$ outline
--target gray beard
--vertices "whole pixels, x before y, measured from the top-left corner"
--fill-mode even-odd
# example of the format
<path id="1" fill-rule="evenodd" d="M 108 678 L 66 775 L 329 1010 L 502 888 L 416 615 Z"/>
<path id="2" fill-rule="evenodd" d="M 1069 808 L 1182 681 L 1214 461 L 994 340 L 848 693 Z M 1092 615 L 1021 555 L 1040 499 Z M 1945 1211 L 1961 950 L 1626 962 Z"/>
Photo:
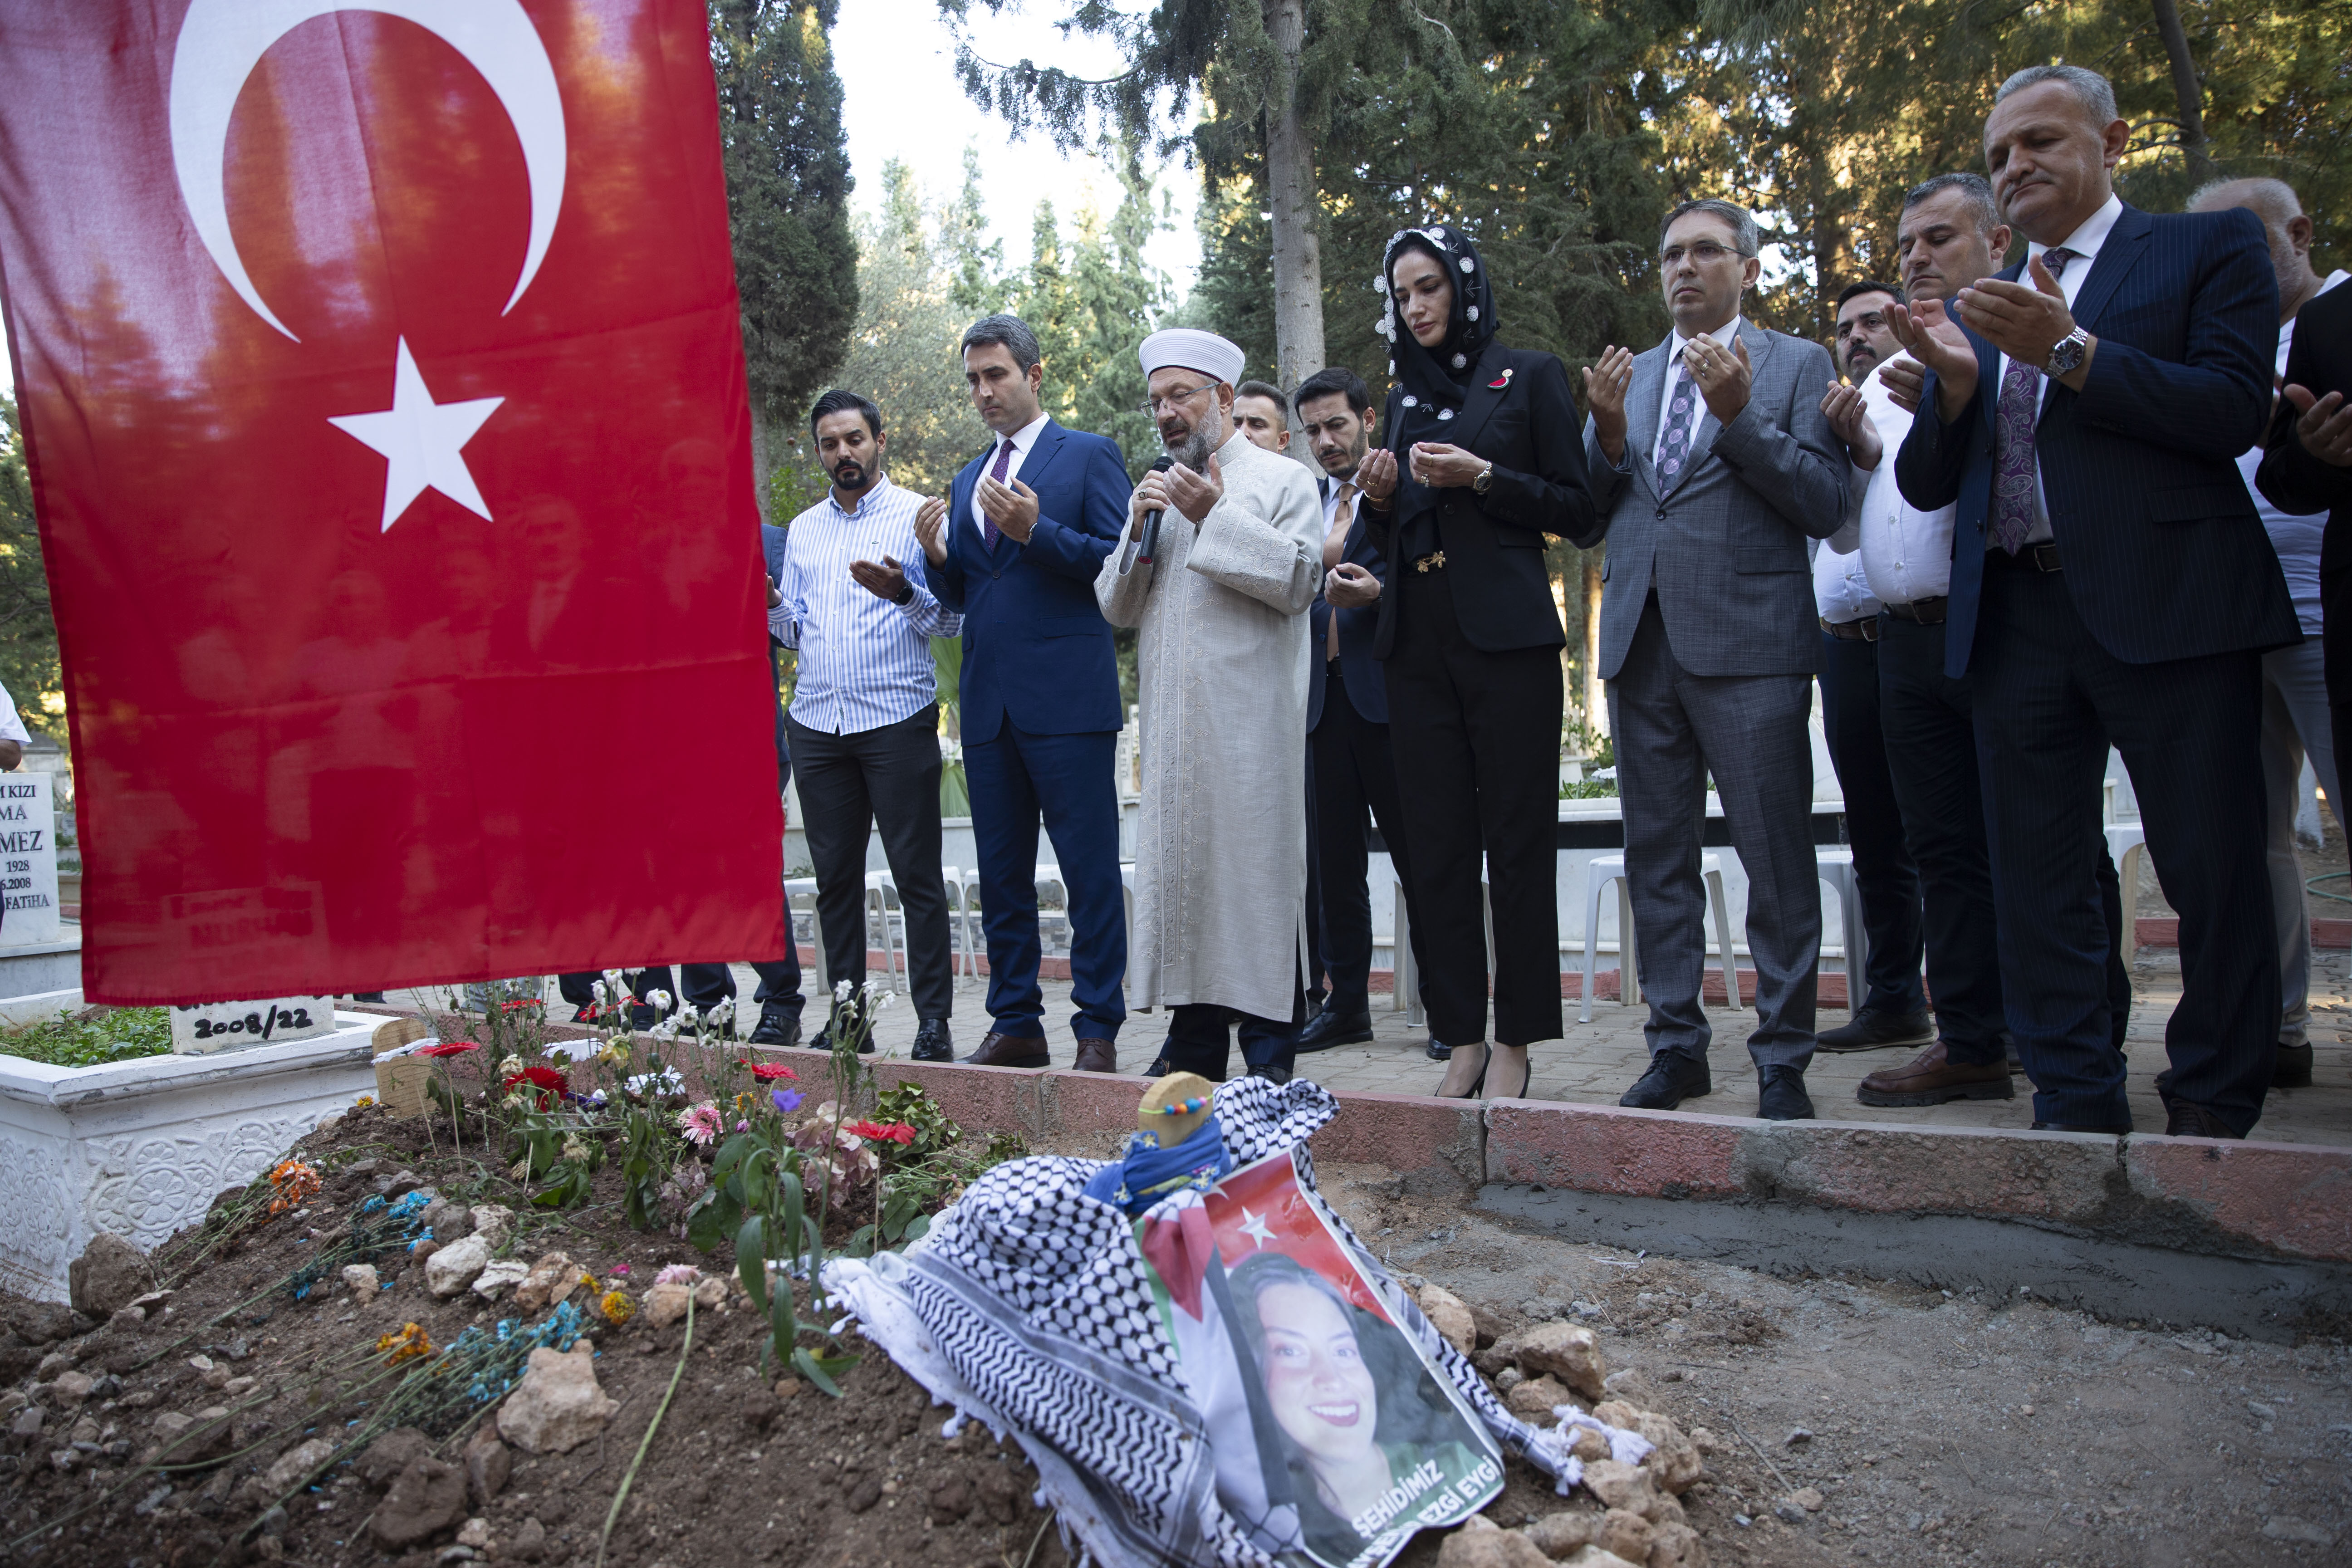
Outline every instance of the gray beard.
<path id="1" fill-rule="evenodd" d="M 1213 416 L 1216 425 L 1199 424 L 1180 447 L 1168 448 L 1168 455 L 1196 473 L 1205 473 L 1209 457 L 1223 445 L 1222 416 Z"/>

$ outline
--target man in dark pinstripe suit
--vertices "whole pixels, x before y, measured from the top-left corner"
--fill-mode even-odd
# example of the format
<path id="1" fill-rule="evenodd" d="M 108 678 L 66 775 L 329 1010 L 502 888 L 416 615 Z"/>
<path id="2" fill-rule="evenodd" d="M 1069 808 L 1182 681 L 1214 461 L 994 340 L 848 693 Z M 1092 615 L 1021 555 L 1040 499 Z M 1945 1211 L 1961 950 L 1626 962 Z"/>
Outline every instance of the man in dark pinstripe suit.
<path id="1" fill-rule="evenodd" d="M 2078 67 L 2021 70 L 2002 85 L 1984 131 L 1988 166 L 2003 218 L 2030 241 L 2028 264 L 1899 319 L 1898 334 L 1932 373 L 1896 466 L 1901 492 L 1916 507 L 1958 504 L 1947 647 L 1947 673 L 1969 680 L 1985 795 L 2006 1015 L 2035 1089 L 2036 1126 L 2106 1133 L 2131 1130 L 2123 1060 L 2110 1036 L 2106 934 L 2095 873 L 2105 752 L 2112 739 L 2130 769 L 2158 877 L 2180 918 L 2183 995 L 2167 1028 L 2169 1070 L 2158 1078 L 2169 1133 L 2242 1139 L 2257 1121 L 2271 1077 L 2280 991 L 2270 923 L 2259 747 L 2259 654 L 2301 637 L 2281 569 L 2233 463 L 2265 423 L 2278 291 L 2261 224 L 2243 210 L 2156 217 L 2121 204 L 2111 180 L 2128 137 L 2105 79 Z"/>

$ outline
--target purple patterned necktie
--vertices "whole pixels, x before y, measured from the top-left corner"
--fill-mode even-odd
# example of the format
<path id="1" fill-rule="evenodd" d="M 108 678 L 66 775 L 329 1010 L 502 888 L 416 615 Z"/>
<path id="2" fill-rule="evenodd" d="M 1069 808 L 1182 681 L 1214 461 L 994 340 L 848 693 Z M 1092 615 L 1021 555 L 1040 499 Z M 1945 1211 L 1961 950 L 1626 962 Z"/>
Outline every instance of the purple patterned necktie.
<path id="1" fill-rule="evenodd" d="M 1671 491 L 1679 480 L 1686 462 L 1699 400 L 1694 383 L 1679 357 L 1675 363 L 1675 384 L 1666 414 L 1665 433 L 1658 452 L 1656 465 L 1663 490 Z"/>
<path id="2" fill-rule="evenodd" d="M 1003 440 L 989 478 L 1000 484 L 1004 483 L 1010 459 L 1014 450 L 1013 441 L 1008 437 Z M 996 547 L 1002 535 L 997 524 L 982 510 L 984 545 L 992 551 Z"/>
<path id="3" fill-rule="evenodd" d="M 2011 358 L 2003 375 L 1997 408 L 1997 460 L 1993 498 L 1993 539 L 1997 546 L 2014 557 L 2021 548 L 2034 521 L 2037 471 L 2034 440 L 2042 376 L 2042 368 Z M 2063 279 L 2063 273 L 2076 253 L 2057 247 L 2042 253 L 2042 260 L 2053 279 Z"/>

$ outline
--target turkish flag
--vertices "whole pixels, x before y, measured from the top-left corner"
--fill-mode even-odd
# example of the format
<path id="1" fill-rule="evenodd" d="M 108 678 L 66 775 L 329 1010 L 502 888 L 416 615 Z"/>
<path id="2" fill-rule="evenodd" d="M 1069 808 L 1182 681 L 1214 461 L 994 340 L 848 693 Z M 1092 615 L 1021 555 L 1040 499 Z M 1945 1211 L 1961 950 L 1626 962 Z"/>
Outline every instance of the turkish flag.
<path id="1" fill-rule="evenodd" d="M 647 963 L 781 956 L 781 817 L 748 409 L 705 9 L 695 0 L 11 0 L 0 7 L 0 264 L 35 494 L 64 656 L 85 868 L 85 992 L 119 1005 L 315 994 Z"/>

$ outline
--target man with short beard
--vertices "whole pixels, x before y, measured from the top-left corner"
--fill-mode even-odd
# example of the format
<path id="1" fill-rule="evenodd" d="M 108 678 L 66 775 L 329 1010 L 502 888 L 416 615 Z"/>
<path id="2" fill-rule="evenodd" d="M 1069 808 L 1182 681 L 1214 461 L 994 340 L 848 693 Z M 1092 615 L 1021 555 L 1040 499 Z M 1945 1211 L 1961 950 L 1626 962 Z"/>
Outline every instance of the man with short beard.
<path id="1" fill-rule="evenodd" d="M 862 984 L 866 970 L 865 877 L 870 826 L 878 826 L 905 918 L 908 973 L 919 1025 L 913 1050 L 920 1059 L 945 1059 L 951 1051 L 952 967 L 942 868 L 941 760 L 931 637 L 957 636 L 961 619 L 929 591 L 915 521 L 923 498 L 891 484 L 882 466 L 887 439 L 878 408 L 857 394 L 834 389 L 818 399 L 810 416 L 814 443 L 832 483 L 825 498 L 793 519 L 787 533 L 770 633 L 798 654 L 794 694 L 786 717 L 804 833 L 817 886 L 818 916 L 827 983 Z M 856 994 L 839 1003 L 813 1045 L 831 1049 L 866 1021 L 863 1003 Z"/>
<path id="2" fill-rule="evenodd" d="M 1138 627 L 1142 797 L 1137 837 L 1135 922 L 1128 973 L 1134 1004 L 1171 1008 L 1170 1035 L 1149 1076 L 1188 1070 L 1222 1081 L 1235 1014 L 1249 1073 L 1286 1082 L 1305 1005 L 1301 970 L 1307 863 L 1303 748 L 1309 662 L 1306 613 L 1320 579 L 1321 508 L 1303 467 L 1252 444 L 1237 430 L 1231 413 L 1244 359 L 1237 346 L 1207 331 L 1172 328 L 1149 336 L 1139 347 L 1152 418 L 1173 467 L 1146 475 L 1129 503 L 1129 527 L 1095 580 L 1096 599 L 1112 625 Z"/>
<path id="3" fill-rule="evenodd" d="M 1812 580 L 1822 628 L 1820 686 L 1824 739 L 1842 794 L 1853 870 L 1860 888 L 1863 931 L 1845 932 L 1845 975 L 1853 1015 L 1845 1025 L 1817 1032 L 1817 1049 L 1840 1053 L 1928 1043 L 1935 1037 L 1921 982 L 1921 900 L 1917 872 L 1906 843 L 1880 719 L 1880 603 L 1856 554 L 1840 552 L 1837 535 L 1813 545 Z M 1900 292 L 1882 281 L 1862 280 L 1848 285 L 1836 300 L 1834 357 L 1850 390 L 1863 386 L 1881 360 L 1897 351 L 1885 317 Z"/>
<path id="4" fill-rule="evenodd" d="M 1320 900 L 1322 952 L 1330 978 L 1330 1000 L 1300 1034 L 1300 1053 L 1372 1039 L 1368 987 L 1372 940 L 1366 827 L 1368 812 L 1377 824 L 1408 900 L 1412 942 L 1418 949 L 1423 923 L 1411 910 L 1412 882 L 1391 742 L 1385 674 L 1373 651 L 1379 604 L 1389 573 L 1355 480 L 1377 423 L 1368 386 L 1352 370 L 1332 366 L 1306 378 L 1295 394 L 1299 424 L 1323 477 L 1317 483 L 1321 497 L 1323 584 L 1310 611 L 1311 668 L 1307 724 L 1313 812 L 1309 815 Z"/>
<path id="5" fill-rule="evenodd" d="M 1871 1073 L 1856 1091 L 1863 1103 L 1883 1106 L 1930 1105 L 1956 1099 L 2011 1098 L 1981 795 L 1967 684 L 1944 675 L 1944 632 L 1955 508 L 1913 509 L 1897 488 L 1891 457 L 1908 431 L 1923 368 L 1901 353 L 1881 311 L 1881 341 L 1871 363 L 1844 387 L 1832 387 L 1822 405 L 1853 457 L 1855 520 L 1830 542 L 1859 562 L 1884 610 L 1877 622 L 1880 716 L 1887 766 L 1925 900 L 1924 950 L 1936 1017 L 1925 1048 L 1905 1065 Z M 1882 303 L 1939 301 L 1994 273 L 2011 237 L 1996 215 L 1989 184 L 1977 174 L 1957 173 L 1932 177 L 1907 192 L 1898 222 L 1897 258 L 1906 292 Z"/>

